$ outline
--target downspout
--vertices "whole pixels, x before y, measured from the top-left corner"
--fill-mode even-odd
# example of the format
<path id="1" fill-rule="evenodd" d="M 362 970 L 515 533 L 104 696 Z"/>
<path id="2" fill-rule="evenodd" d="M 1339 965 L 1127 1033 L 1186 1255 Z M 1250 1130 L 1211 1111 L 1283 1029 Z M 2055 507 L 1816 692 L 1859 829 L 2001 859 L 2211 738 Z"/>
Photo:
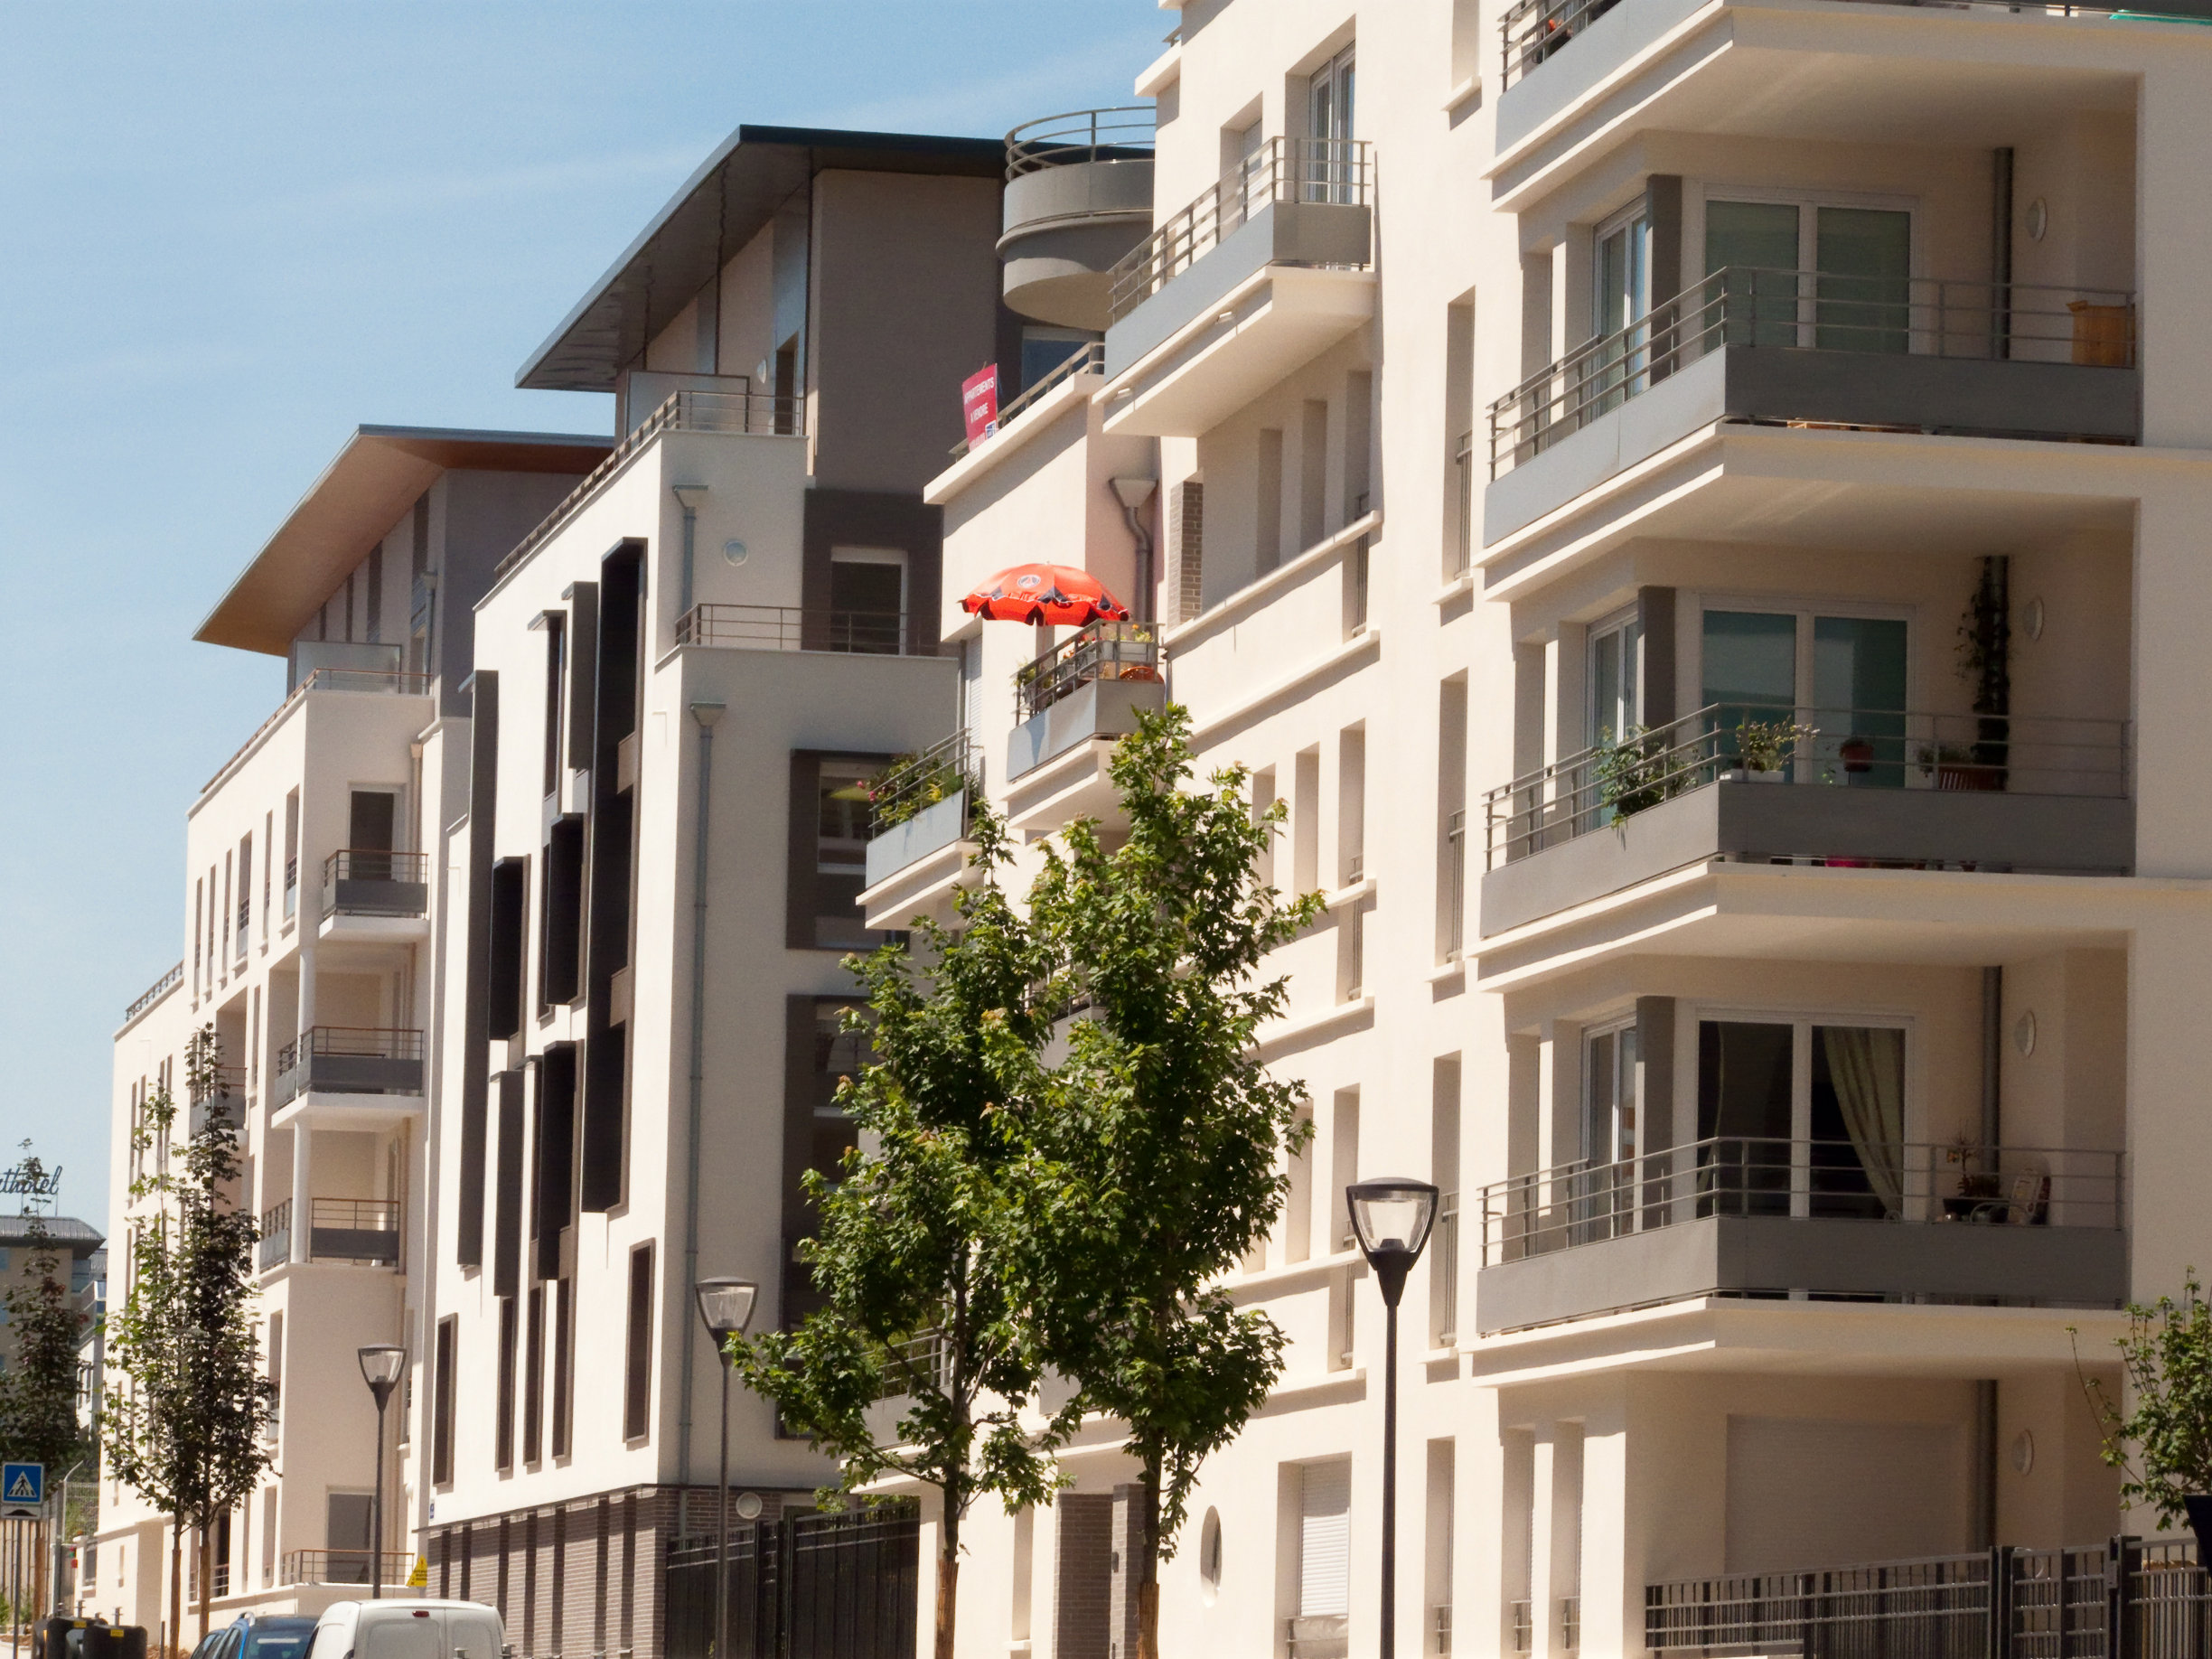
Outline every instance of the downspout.
<path id="1" fill-rule="evenodd" d="M 1158 490 L 1157 479 L 1130 477 L 1113 479 L 1111 484 L 1121 505 L 1125 520 L 1132 536 L 1136 551 L 1136 590 L 1133 619 L 1139 623 L 1150 623 L 1154 607 L 1153 539 L 1139 512 Z"/>
<path id="2" fill-rule="evenodd" d="M 2001 965 L 1982 969 L 1981 1139 L 1982 1169 L 1991 1176 L 1999 1173 L 2001 1139 L 2001 1101 L 2003 976 Z M 1974 1382 L 1974 1526 L 1977 1549 L 1989 1549 L 1997 1542 L 1999 1405 L 1999 1382 L 1984 1378 Z"/>
<path id="3" fill-rule="evenodd" d="M 683 1301 L 677 1315 L 686 1333 L 681 1345 L 679 1454 L 679 1538 L 687 1537 L 693 1412 L 694 1346 L 700 1326 L 689 1316 L 698 1280 L 698 1227 L 704 1068 L 703 1051 L 712 752 L 714 727 L 726 711 L 724 703 L 699 701 L 689 706 L 699 729 L 694 862 L 693 931 L 691 942 L 687 1158 Z M 689 548 L 692 509 L 686 507 L 686 544 Z"/>

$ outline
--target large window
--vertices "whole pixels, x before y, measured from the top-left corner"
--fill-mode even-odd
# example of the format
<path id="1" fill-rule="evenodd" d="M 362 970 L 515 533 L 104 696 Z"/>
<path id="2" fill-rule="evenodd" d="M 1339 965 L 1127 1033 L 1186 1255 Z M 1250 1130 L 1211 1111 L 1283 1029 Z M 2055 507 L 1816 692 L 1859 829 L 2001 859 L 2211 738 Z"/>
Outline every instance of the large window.
<path id="1" fill-rule="evenodd" d="M 1698 1128 L 1705 1202 L 1720 1213 L 1881 1219 L 1901 1215 L 1907 1125 L 1907 1033 L 1902 1026 L 1744 1017 L 1700 1020 L 1698 1057 Z"/>
<path id="2" fill-rule="evenodd" d="M 1907 781 L 1907 712 L 1908 705 L 1908 623 L 1901 618 L 1714 607 L 1703 611 L 1701 643 L 1703 705 L 1714 708 L 1713 724 L 1724 738 L 1742 723 L 1802 723 L 1819 734 L 1800 754 L 1801 775 L 1848 785 L 1899 787 Z"/>
<path id="3" fill-rule="evenodd" d="M 1913 215 L 1908 208 L 1804 200 L 1749 200 L 1710 197 L 1705 203 L 1706 271 L 1729 270 L 1730 343 L 1809 347 L 1825 350 L 1901 352 L 1910 349 Z"/>
<path id="4" fill-rule="evenodd" d="M 1592 745 L 1621 739 L 1642 723 L 1643 643 L 1641 623 L 1633 614 L 1598 625 L 1591 631 L 1589 642 L 1589 673 L 1587 741 Z"/>
<path id="5" fill-rule="evenodd" d="M 649 1243 L 636 1247 L 630 1252 L 623 1436 L 627 1440 L 642 1439 L 649 1430 L 652 1360 L 653 1311 L 653 1246 Z"/>

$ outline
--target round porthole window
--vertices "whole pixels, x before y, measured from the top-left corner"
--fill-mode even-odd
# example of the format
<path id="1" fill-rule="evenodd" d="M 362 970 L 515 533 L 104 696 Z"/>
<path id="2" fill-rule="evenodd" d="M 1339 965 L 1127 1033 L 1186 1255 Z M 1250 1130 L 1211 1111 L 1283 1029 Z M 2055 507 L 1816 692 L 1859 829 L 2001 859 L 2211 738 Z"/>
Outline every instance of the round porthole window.
<path id="1" fill-rule="evenodd" d="M 731 567 L 743 567 L 749 556 L 749 550 L 746 543 L 741 539 L 731 539 L 725 542 L 723 548 L 723 557 Z"/>
<path id="2" fill-rule="evenodd" d="M 751 1492 L 738 1494 L 733 1504 L 733 1513 L 741 1520 L 749 1522 L 759 1519 L 764 1510 L 764 1501 L 758 1494 Z"/>
<path id="3" fill-rule="evenodd" d="M 1202 1601 L 1208 1606 L 1214 1605 L 1219 1596 L 1222 1573 L 1222 1528 L 1217 1510 L 1209 1507 L 1204 1518 L 1198 1551 Z"/>

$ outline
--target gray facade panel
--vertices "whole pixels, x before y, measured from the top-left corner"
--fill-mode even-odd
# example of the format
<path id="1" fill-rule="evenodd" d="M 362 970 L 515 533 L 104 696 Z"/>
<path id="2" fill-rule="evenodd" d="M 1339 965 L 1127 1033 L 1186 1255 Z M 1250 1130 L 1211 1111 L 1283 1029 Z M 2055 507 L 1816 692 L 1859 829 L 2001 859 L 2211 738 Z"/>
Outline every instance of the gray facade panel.
<path id="1" fill-rule="evenodd" d="M 1158 711 L 1165 703 L 1165 687 L 1158 681 L 1094 680 L 1047 707 L 1014 729 L 1009 738 L 1006 776 L 1011 782 L 1080 743 L 1094 737 L 1124 736 L 1136 731 L 1139 713 Z"/>

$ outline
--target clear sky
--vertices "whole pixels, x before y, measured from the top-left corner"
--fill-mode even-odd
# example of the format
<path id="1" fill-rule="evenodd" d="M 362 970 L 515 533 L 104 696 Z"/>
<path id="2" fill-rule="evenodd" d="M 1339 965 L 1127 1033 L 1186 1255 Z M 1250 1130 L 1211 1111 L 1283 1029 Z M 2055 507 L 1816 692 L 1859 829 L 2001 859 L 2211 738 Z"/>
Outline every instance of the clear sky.
<path id="1" fill-rule="evenodd" d="M 0 0 L 0 1152 L 24 1139 L 64 1172 L 62 1210 L 105 1224 L 112 1034 L 127 1004 L 182 954 L 183 815 L 200 786 L 280 699 L 280 663 L 191 642 L 201 618 L 359 423 L 606 431 L 610 398 L 513 390 L 514 370 L 719 140 L 742 121 L 990 136 L 1040 114 L 1132 102 L 1131 82 L 1176 19 L 1148 0 L 726 0 L 691 4 L 532 0 L 220 0 L 137 5 Z"/>

